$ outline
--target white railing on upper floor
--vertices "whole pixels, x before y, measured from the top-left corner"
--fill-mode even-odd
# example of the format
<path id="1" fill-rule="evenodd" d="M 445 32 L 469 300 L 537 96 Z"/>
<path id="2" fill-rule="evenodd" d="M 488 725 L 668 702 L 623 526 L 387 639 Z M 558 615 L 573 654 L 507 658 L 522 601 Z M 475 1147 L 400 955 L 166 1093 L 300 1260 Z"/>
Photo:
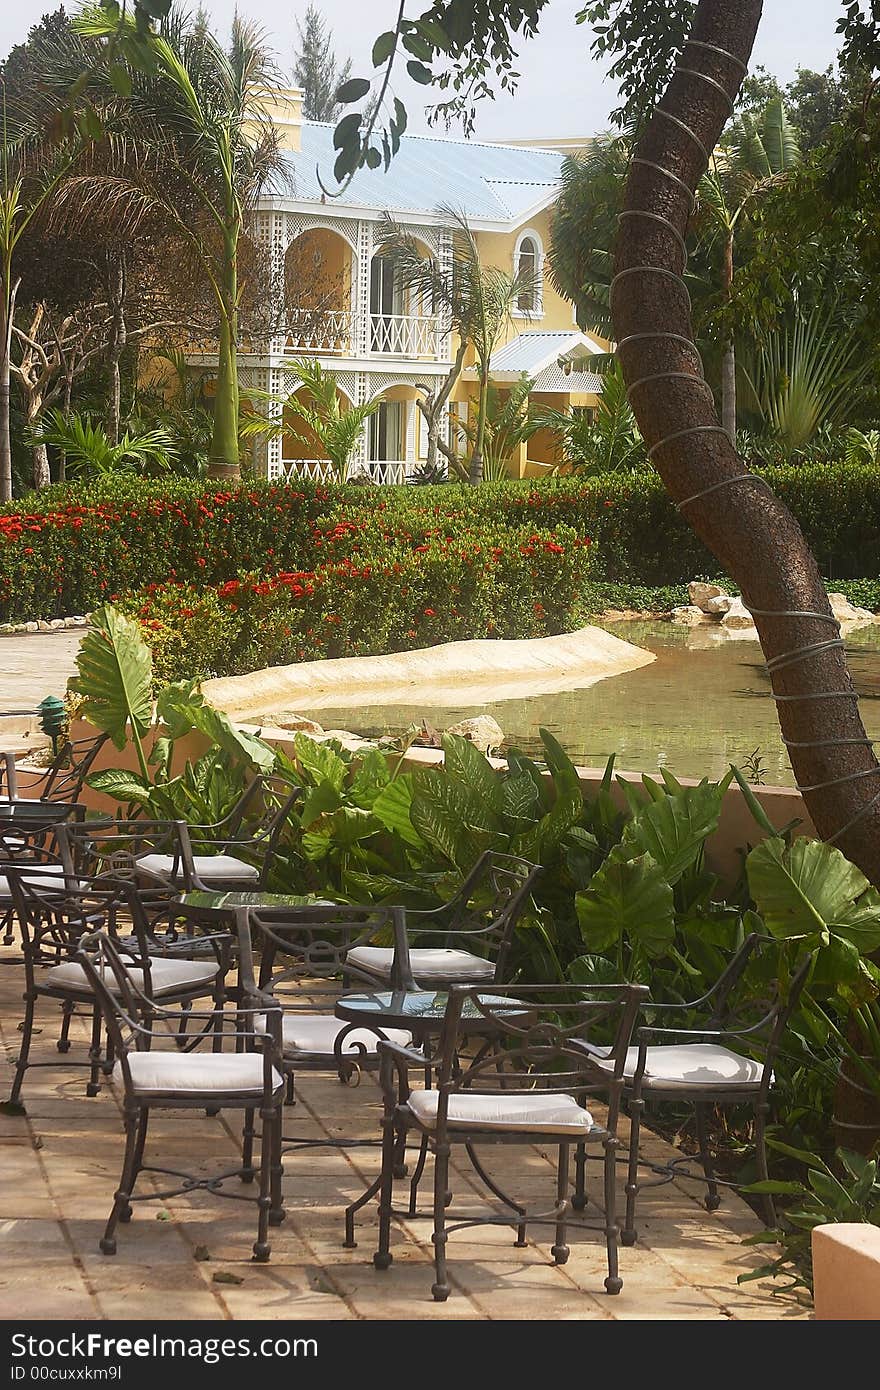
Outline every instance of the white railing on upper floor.
<path id="1" fill-rule="evenodd" d="M 305 309 L 295 309 L 289 314 L 284 338 L 286 351 L 305 352 L 321 355 L 352 355 L 354 340 L 354 314 L 349 310 L 322 311 Z"/>
<path id="2" fill-rule="evenodd" d="M 371 351 L 381 355 L 391 355 L 406 358 L 438 358 L 441 353 L 442 333 L 439 319 L 435 316 L 388 314 L 372 314 L 371 319 Z"/>
<path id="3" fill-rule="evenodd" d="M 382 485 L 397 485 L 405 483 L 416 465 L 400 460 L 363 461 L 351 461 L 348 466 L 347 482 L 367 482 Z M 269 479 L 306 477 L 314 481 L 327 482 L 338 482 L 336 470 L 328 459 L 309 459 L 297 460 L 283 459 L 277 463 L 269 465 Z"/>

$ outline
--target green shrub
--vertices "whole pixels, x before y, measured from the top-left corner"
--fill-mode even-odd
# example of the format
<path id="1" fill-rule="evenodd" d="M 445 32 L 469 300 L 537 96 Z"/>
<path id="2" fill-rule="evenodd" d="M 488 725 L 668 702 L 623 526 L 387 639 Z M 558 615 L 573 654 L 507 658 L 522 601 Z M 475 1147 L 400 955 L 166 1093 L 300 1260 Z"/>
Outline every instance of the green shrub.
<path id="1" fill-rule="evenodd" d="M 542 534 L 568 528 L 591 545 L 591 577 L 598 582 L 638 588 L 679 586 L 698 575 L 717 575 L 718 565 L 678 514 L 658 477 L 646 473 L 579 480 L 572 477 L 492 483 L 481 486 L 373 487 L 321 485 L 303 479 L 292 483 L 249 482 L 230 489 L 197 481 L 115 478 L 85 486 L 55 487 L 0 508 L 0 621 L 51 618 L 89 610 L 113 595 L 130 595 L 152 584 L 180 583 L 220 585 L 242 573 L 312 572 L 334 562 L 368 560 L 390 547 L 409 554 L 423 545 L 474 541 L 491 545 L 524 529 Z M 763 475 L 796 516 L 823 570 L 835 586 L 876 573 L 880 541 L 880 473 L 861 463 L 769 467 Z"/>
<path id="2" fill-rule="evenodd" d="M 399 539 L 374 537 L 372 547 L 363 543 L 356 559 L 333 559 L 311 571 L 282 572 L 269 577 L 251 571 L 221 585 L 197 587 L 187 583 L 154 586 L 119 601 L 120 609 L 138 618 L 154 651 L 154 669 L 159 680 L 234 674 L 268 666 L 329 657 L 372 655 L 476 637 L 538 637 L 572 630 L 582 623 L 591 552 L 570 527 L 538 532 L 523 528 L 510 532 L 486 527 L 455 540 L 435 534 L 416 547 Z"/>

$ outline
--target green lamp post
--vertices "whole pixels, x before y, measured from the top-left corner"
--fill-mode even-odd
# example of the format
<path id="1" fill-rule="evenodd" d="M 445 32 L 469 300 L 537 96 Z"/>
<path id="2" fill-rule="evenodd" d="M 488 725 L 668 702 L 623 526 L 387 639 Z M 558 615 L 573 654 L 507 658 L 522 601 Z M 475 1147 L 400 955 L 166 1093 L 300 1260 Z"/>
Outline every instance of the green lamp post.
<path id="1" fill-rule="evenodd" d="M 67 712 L 63 701 L 55 696 L 47 696 L 37 707 L 42 731 L 51 737 L 54 755 L 58 753 L 58 741 L 67 724 Z"/>

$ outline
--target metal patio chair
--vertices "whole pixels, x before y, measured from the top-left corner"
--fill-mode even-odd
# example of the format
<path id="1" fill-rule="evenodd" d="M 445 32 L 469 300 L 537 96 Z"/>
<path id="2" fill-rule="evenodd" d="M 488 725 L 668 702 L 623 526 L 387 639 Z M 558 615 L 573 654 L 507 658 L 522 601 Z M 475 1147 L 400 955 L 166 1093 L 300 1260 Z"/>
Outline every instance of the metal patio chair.
<path id="1" fill-rule="evenodd" d="M 259 1035 L 246 1026 L 251 1015 L 245 1007 L 226 1017 L 214 1011 L 198 1015 L 208 1031 L 216 1032 L 215 1024 L 232 1027 L 223 1037 L 237 1048 L 234 1052 L 201 1052 L 163 1047 L 173 1036 L 174 1017 L 157 999 L 140 989 L 140 977 L 106 933 L 92 933 L 79 940 L 76 961 L 101 1009 L 115 1058 L 114 1079 L 122 1084 L 126 1144 L 120 1180 L 99 1249 L 106 1256 L 116 1255 L 117 1223 L 130 1221 L 135 1201 L 163 1199 L 201 1189 L 229 1198 L 254 1201 L 258 1209 L 258 1232 L 253 1248 L 255 1260 L 266 1261 L 270 1256 L 269 1227 L 284 1220 L 280 1139 L 284 1085 L 280 1051 L 280 1012 L 264 1001 L 258 1006 L 262 1025 Z M 206 1110 L 235 1109 L 244 1111 L 241 1165 L 209 1177 L 189 1175 L 175 1168 L 143 1163 L 149 1120 L 152 1110 Z M 257 1176 L 253 1161 L 256 1112 L 261 1120 L 259 1184 L 257 1199 L 223 1190 L 222 1184 L 233 1176 L 248 1184 Z M 147 1172 L 175 1180 L 170 1188 L 157 1193 L 135 1194 L 139 1174 Z"/>
<path id="2" fill-rule="evenodd" d="M 20 800 L 38 800 L 55 803 L 78 803 L 84 784 L 97 756 L 109 737 L 105 732 L 91 737 L 75 740 L 65 739 L 47 767 L 39 772 L 28 769 L 28 785 L 24 796 L 18 791 L 10 798 L 9 788 L 5 786 L 5 780 L 0 775 L 0 802 Z"/>
<path id="3" fill-rule="evenodd" d="M 290 813 L 301 793 L 300 789 L 278 779 L 258 775 L 226 817 L 213 824 L 181 823 L 182 858 L 176 859 L 167 853 L 146 854 L 140 861 L 142 871 L 170 878 L 180 891 L 251 891 L 265 888 L 273 867 L 275 854 L 290 820 Z"/>
<path id="4" fill-rule="evenodd" d="M 720 1206 L 719 1187 L 708 1142 L 708 1117 L 712 1106 L 749 1105 L 754 1111 L 756 1163 L 759 1181 L 768 1180 L 765 1134 L 774 1082 L 773 1068 L 789 1022 L 797 1006 L 811 963 L 807 957 L 787 981 L 774 985 L 770 1000 L 750 997 L 740 989 L 748 965 L 758 951 L 781 949 L 778 941 L 753 934 L 746 939 L 712 988 L 697 1000 L 683 1004 L 650 1002 L 652 1016 L 703 1010 L 706 1021 L 679 1026 L 640 1025 L 623 1064 L 623 1092 L 631 1119 L 625 1218 L 620 1240 L 625 1246 L 636 1243 L 635 1219 L 639 1182 L 639 1142 L 642 1113 L 647 1101 L 688 1102 L 694 1106 L 703 1178 L 707 1186 L 706 1209 L 711 1212 Z M 577 1153 L 576 1204 L 583 1204 L 584 1151 Z M 769 1193 L 761 1198 L 768 1227 L 776 1226 L 775 1206 Z M 675 1160 L 662 1171 L 661 1181 L 687 1175 L 677 1171 L 684 1158 Z M 592 1046 L 600 1067 L 610 1070 L 616 1063 Z"/>
<path id="5" fill-rule="evenodd" d="M 406 917 L 410 967 L 419 987 L 429 988 L 452 984 L 497 983 L 506 979 L 513 933 L 542 867 L 516 856 L 486 851 L 480 856 L 453 898 L 443 906 L 429 910 L 406 909 Z M 383 983 L 389 983 L 393 952 L 389 946 L 358 945 L 349 953 L 348 966 Z"/>
<path id="6" fill-rule="evenodd" d="M 362 1070 L 378 1068 L 377 1045 L 383 1030 L 354 1026 L 335 1017 L 333 1010 L 344 976 L 374 987 L 375 980 L 352 965 L 352 953 L 379 940 L 391 940 L 391 988 L 402 991 L 415 989 L 409 965 L 404 909 L 397 907 L 366 907 L 342 905 L 308 905 L 293 908 L 241 910 L 238 914 L 239 956 L 239 986 L 244 1003 L 254 1008 L 260 998 L 270 998 L 282 1008 L 282 1034 L 284 1067 L 288 1082 L 288 1104 L 294 1101 L 294 1079 L 297 1071 L 335 1071 L 343 1082 L 357 1081 Z M 396 1031 L 394 1039 L 408 1045 L 411 1035 Z M 255 976 L 254 953 L 259 954 L 259 971 Z"/>
<path id="7" fill-rule="evenodd" d="M 101 928 L 111 935 L 125 933 L 124 951 L 128 972 L 149 1000 L 182 1007 L 175 1016 L 182 1036 L 187 1018 L 187 1006 L 201 997 L 223 1002 L 225 965 L 217 958 L 197 960 L 155 958 L 149 951 L 147 928 L 137 892 L 128 884 L 86 886 L 66 876 L 59 879 L 11 868 L 7 871 L 22 935 L 25 981 L 25 1010 L 20 1051 L 7 1107 L 18 1110 L 25 1074 L 32 1067 L 75 1066 L 90 1068 L 86 1094 L 93 1097 L 100 1091 L 100 1076 L 113 1058 L 102 1056 L 101 1010 L 76 955 L 82 937 Z M 71 1014 L 78 1004 L 91 1010 L 92 1022 L 88 1062 L 30 1061 L 36 1006 L 39 999 L 53 999 L 62 1004 L 62 1030 L 56 1049 L 65 1055 L 70 1048 L 69 1031 Z"/>
<path id="8" fill-rule="evenodd" d="M 25 871 L 36 876 L 56 881 L 71 871 L 69 863 L 56 846 L 55 835 L 47 832 L 46 827 L 11 829 L 0 824 L 0 930 L 2 934 L 2 944 L 8 946 L 14 944 L 15 907 L 7 869 Z M 21 964 L 23 958 L 3 956 L 3 964 Z"/>
<path id="9" fill-rule="evenodd" d="M 436 1055 L 429 1065 L 436 1081 L 433 1089 L 410 1090 L 410 1069 L 425 1070 L 425 1057 L 390 1041 L 379 1042 L 384 1110 L 378 1246 L 373 1263 L 379 1271 L 391 1266 L 390 1238 L 394 1168 L 402 1136 L 415 1129 L 434 1156 L 433 1233 L 435 1276 L 432 1293 L 436 1302 L 449 1296 L 446 1249 L 449 1231 L 482 1224 L 509 1224 L 517 1229 L 516 1247 L 524 1247 L 529 1224 L 554 1225 L 553 1262 L 564 1265 L 568 1258 L 569 1155 L 573 1145 L 601 1144 L 604 1164 L 604 1213 L 601 1228 L 605 1236 L 608 1270 L 604 1285 L 609 1295 L 620 1292 L 615 1170 L 620 1104 L 624 1087 L 623 1068 L 639 1006 L 649 993 L 644 986 L 602 987 L 591 1000 L 588 989 L 565 986 L 530 986 L 488 995 L 475 986 L 452 986 Z M 531 1212 L 492 1177 L 475 1151 L 478 1145 L 556 1146 L 558 1154 L 555 1201 L 547 1208 Z M 456 1145 L 463 1147 L 478 1177 L 501 1205 L 501 1211 L 485 1219 L 448 1210 L 450 1156 Z M 595 1028 L 610 1029 L 613 1042 L 606 1065 L 599 1066 L 584 1041 Z M 608 1113 L 600 1123 L 586 1107 L 588 1098 L 602 1093 Z M 466 1043 L 476 1017 L 481 1044 L 474 1055 L 467 1056 Z M 408 1221 L 419 1215 L 411 1209 L 403 1214 Z M 472 1024 L 464 1030 L 466 1013 Z"/>

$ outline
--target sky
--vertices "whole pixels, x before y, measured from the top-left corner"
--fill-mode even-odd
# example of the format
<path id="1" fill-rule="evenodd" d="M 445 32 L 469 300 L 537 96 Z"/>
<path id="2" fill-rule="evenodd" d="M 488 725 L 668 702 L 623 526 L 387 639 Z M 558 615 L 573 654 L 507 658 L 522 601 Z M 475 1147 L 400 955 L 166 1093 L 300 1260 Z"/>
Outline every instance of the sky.
<path id="1" fill-rule="evenodd" d="M 515 96 L 481 103 L 474 137 L 491 140 L 589 136 L 607 127 L 608 112 L 617 104 L 615 91 L 589 53 L 590 30 L 573 19 L 585 0 L 552 0 L 543 13 L 538 37 L 522 45 L 519 68 L 521 79 Z M 821 70 L 834 60 L 838 47 L 836 23 L 842 8 L 839 0 L 765 0 L 764 14 L 752 66 L 761 64 L 784 82 L 793 77 L 798 66 Z M 334 33 L 336 50 L 341 57 L 352 57 L 354 75 L 370 75 L 369 55 L 374 37 L 394 24 L 398 4 L 390 0 L 316 0 Z M 290 72 L 296 41 L 296 19 L 304 14 L 308 0 L 204 0 L 204 6 L 215 20 L 218 37 L 226 35 L 235 7 L 265 29 L 284 71 Z M 0 54 L 23 39 L 45 11 L 55 9 L 61 0 L 0 0 Z M 412 131 L 428 129 L 423 113 L 426 89 L 415 85 L 403 74 L 395 89 L 407 106 Z M 427 8 L 427 3 L 409 0 L 406 12 L 417 15 Z"/>

